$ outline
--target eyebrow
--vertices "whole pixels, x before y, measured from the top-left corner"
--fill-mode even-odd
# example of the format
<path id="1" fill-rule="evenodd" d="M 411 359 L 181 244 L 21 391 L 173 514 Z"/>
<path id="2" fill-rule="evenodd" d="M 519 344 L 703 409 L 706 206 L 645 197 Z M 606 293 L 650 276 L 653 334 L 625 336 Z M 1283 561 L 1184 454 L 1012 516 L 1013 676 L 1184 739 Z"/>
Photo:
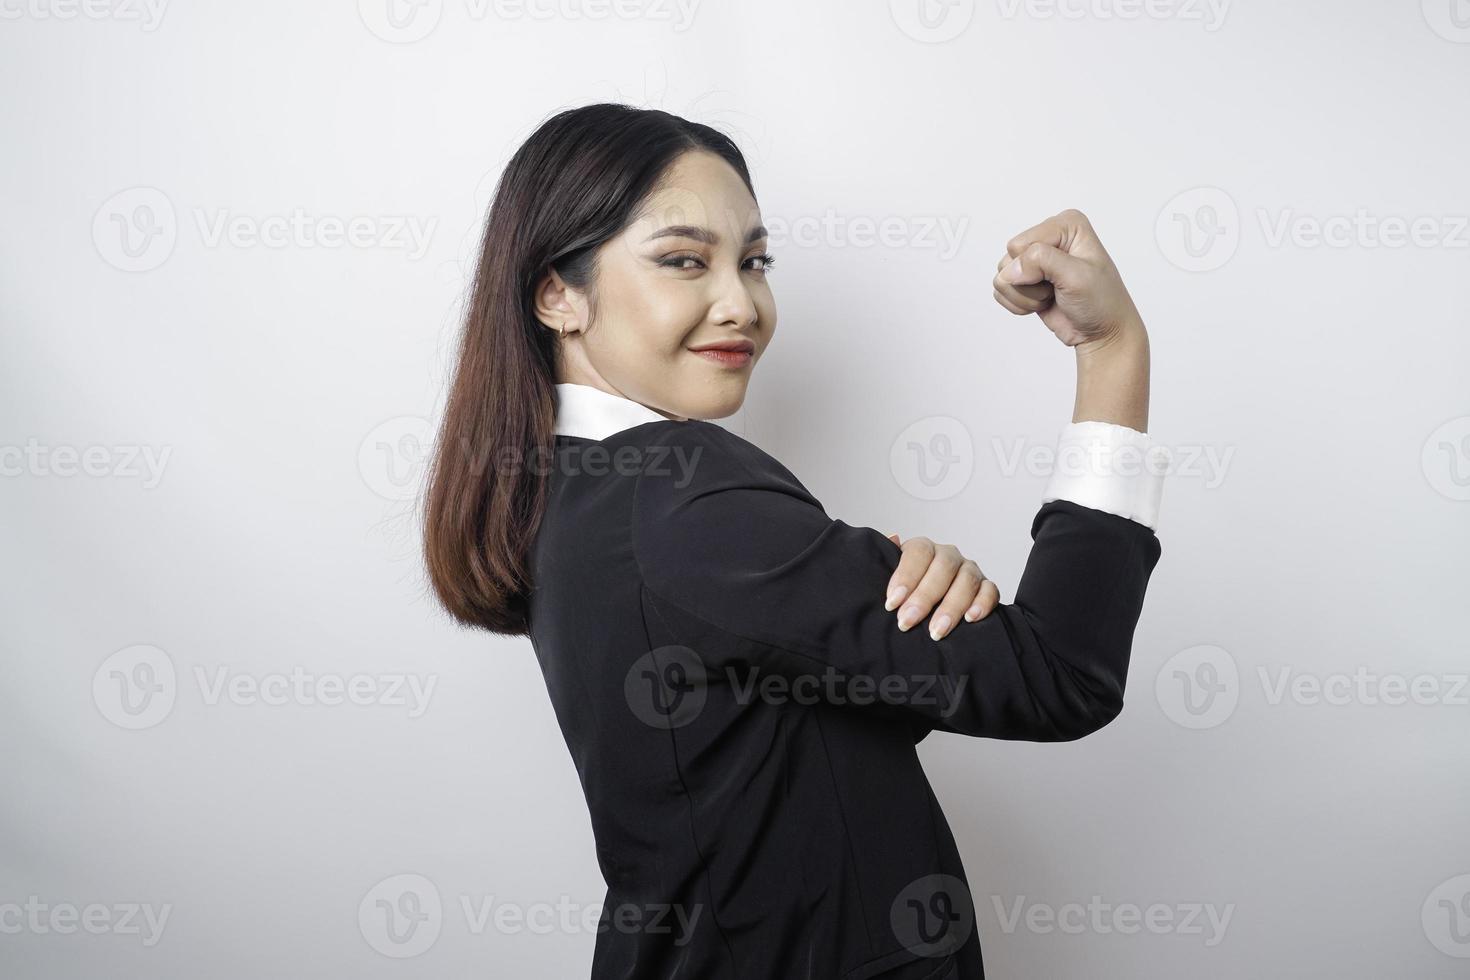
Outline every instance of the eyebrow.
<path id="1" fill-rule="evenodd" d="M 711 245 L 716 245 L 720 239 L 718 234 L 704 227 L 688 225 L 674 225 L 661 228 L 644 241 L 651 241 L 664 237 L 683 237 L 693 239 Z M 762 225 L 758 225 L 747 232 L 744 244 L 749 244 L 768 236 L 768 230 Z"/>

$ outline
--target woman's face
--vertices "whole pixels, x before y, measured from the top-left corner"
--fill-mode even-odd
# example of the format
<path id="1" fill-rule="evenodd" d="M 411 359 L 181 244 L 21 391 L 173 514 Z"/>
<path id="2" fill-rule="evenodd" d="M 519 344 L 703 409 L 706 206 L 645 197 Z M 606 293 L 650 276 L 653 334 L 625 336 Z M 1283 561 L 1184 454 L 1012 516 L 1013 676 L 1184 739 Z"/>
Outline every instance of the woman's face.
<path id="1" fill-rule="evenodd" d="M 721 419 L 737 411 L 743 402 L 752 371 L 776 329 L 776 311 L 765 268 L 766 235 L 757 205 L 734 169 L 720 157 L 702 150 L 682 153 L 631 225 L 597 250 L 597 321 L 590 323 L 586 296 L 565 286 L 554 271 L 544 280 L 536 296 L 538 316 L 552 328 L 565 323 L 560 381 L 585 384 L 632 399 L 671 418 Z M 750 355 L 719 358 L 690 349 L 731 341 L 746 343 Z"/>

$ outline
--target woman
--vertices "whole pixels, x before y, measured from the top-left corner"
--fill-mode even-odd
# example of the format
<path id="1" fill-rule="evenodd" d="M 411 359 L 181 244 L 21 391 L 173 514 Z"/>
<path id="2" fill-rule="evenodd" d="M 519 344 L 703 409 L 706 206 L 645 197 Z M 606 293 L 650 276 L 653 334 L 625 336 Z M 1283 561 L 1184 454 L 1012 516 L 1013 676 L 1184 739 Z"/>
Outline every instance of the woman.
<path id="1" fill-rule="evenodd" d="M 531 640 L 587 799 L 607 894 L 592 966 L 593 978 L 965 978 L 984 977 L 974 910 L 954 840 L 913 748 L 930 730 L 1035 742 L 1079 739 L 1120 713 L 1132 637 L 1158 550 L 1161 469 L 1055 470 L 1031 530 L 1034 544 L 1012 606 L 952 549 L 904 549 L 877 531 L 833 519 L 787 468 L 711 421 L 736 412 L 777 324 L 764 231 L 744 158 L 724 135 L 661 111 L 595 104 L 554 115 L 510 160 L 490 209 L 458 364 L 433 461 L 426 514 L 426 559 L 439 600 L 462 623 Z M 1077 354 L 1078 394 L 1062 448 L 1147 451 L 1148 343 L 1142 321 L 1084 216 L 1069 210 L 1012 239 L 995 280 L 995 298 L 1014 314 L 1036 313 Z M 893 584 L 913 592 L 894 619 Z M 930 633 L 908 628 L 938 605 Z"/>

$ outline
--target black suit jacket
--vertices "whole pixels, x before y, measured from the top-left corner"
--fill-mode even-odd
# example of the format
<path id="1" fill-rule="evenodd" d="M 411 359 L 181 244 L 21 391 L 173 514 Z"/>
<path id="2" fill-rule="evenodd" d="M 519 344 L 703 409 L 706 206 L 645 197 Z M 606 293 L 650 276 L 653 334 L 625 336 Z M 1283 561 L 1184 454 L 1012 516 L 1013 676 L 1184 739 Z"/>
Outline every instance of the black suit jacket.
<path id="1" fill-rule="evenodd" d="M 930 731 L 1035 742 L 1076 740 L 1106 725 L 1121 711 L 1132 638 L 1161 545 L 1145 524 L 1063 500 L 1043 504 L 1031 525 L 1033 545 L 1013 602 L 935 642 L 923 622 L 901 633 L 882 595 L 902 551 L 879 531 L 831 518 L 794 475 L 757 447 L 711 422 L 660 420 L 632 426 L 601 440 L 557 435 L 549 505 L 532 551 L 531 640 L 586 796 L 607 894 L 592 966 L 593 980 L 977 980 L 984 977 L 974 905 L 953 836 L 916 755 L 915 744 Z"/>

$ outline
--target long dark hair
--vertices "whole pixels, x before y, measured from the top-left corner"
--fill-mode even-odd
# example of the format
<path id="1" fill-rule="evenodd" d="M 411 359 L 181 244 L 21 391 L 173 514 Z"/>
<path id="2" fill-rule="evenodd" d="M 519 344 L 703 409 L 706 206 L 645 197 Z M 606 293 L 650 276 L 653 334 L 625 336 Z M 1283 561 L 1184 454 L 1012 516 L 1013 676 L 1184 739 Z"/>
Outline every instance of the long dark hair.
<path id="1" fill-rule="evenodd" d="M 755 196 L 745 159 L 731 140 L 719 131 L 661 110 L 603 102 L 563 111 L 546 119 L 518 149 L 500 177 L 487 218 L 445 413 L 428 464 L 424 516 L 426 566 L 438 600 L 458 622 L 508 636 L 528 633 L 529 552 L 546 506 L 547 475 L 554 444 L 558 338 L 534 316 L 532 292 L 544 273 L 553 268 L 570 287 L 585 290 L 595 320 L 596 250 L 624 230 L 677 157 L 687 150 L 708 150 L 728 161 Z"/>

